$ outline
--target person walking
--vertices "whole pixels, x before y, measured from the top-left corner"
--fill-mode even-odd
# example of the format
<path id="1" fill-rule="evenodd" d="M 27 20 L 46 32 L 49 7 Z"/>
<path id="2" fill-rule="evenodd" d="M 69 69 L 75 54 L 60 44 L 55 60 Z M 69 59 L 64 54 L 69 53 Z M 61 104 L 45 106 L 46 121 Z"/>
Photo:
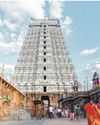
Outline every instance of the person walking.
<path id="1" fill-rule="evenodd" d="M 58 111 L 57 106 L 55 109 L 55 114 L 54 118 L 58 118 L 57 117 L 58 113 L 57 115 Z"/>
<path id="2" fill-rule="evenodd" d="M 65 109 L 65 117 L 68 118 L 68 109 Z"/>
<path id="3" fill-rule="evenodd" d="M 50 118 L 53 118 L 53 107 L 51 105 L 49 108 Z"/>
<path id="4" fill-rule="evenodd" d="M 61 108 L 58 107 L 58 118 L 61 118 Z"/>
<path id="5" fill-rule="evenodd" d="M 74 120 L 74 108 L 73 104 L 71 104 L 71 108 L 69 109 L 71 109 L 70 120 Z"/>
<path id="6" fill-rule="evenodd" d="M 65 111 L 62 107 L 61 114 L 62 118 L 65 118 Z"/>
<path id="7" fill-rule="evenodd" d="M 75 116 L 78 121 L 80 117 L 80 106 L 77 104 L 75 111 Z"/>

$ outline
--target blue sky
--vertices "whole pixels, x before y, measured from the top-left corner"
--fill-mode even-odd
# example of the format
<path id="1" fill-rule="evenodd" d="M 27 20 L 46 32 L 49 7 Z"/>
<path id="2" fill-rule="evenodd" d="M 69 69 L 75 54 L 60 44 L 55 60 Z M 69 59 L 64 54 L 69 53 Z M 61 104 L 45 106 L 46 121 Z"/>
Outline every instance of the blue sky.
<path id="1" fill-rule="evenodd" d="M 87 76 L 88 78 L 88 82 L 90 87 L 91 85 L 91 81 L 94 71 L 97 71 L 100 75 L 100 2 L 89 2 L 85 1 L 81 2 L 81 1 L 76 2 L 72 1 L 68 2 L 69 1 L 54 1 L 48 0 L 50 1 L 38 0 L 28 0 L 30 1 L 22 0 L 11 0 L 5 1 L 5 0 L 0 2 L 0 73 L 2 69 L 2 65 L 4 64 L 4 74 L 6 77 L 10 77 L 13 72 L 13 70 L 19 56 L 20 49 L 26 33 L 30 20 L 31 17 L 36 18 L 43 18 L 47 17 L 52 18 L 59 18 L 60 20 L 66 44 L 68 46 L 70 54 L 73 64 L 74 64 L 76 73 L 80 82 L 86 81 Z"/>

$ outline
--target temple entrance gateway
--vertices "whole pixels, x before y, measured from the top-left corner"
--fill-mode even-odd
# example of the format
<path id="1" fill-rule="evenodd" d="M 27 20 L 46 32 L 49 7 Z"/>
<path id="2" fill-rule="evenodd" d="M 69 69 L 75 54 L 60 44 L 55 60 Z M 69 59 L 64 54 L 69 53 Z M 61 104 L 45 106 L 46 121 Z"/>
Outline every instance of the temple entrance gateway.
<path id="1" fill-rule="evenodd" d="M 29 29 L 26 36 L 25 35 L 25 40 L 22 47 L 18 61 L 13 75 L 12 77 L 12 81 L 16 87 L 17 87 L 23 92 L 28 94 L 29 96 L 25 97 L 25 104 L 28 108 L 32 106 L 32 101 L 34 100 L 38 102 L 39 101 L 44 102 L 44 106 L 46 106 L 46 107 L 50 105 L 53 107 L 57 107 L 58 105 L 58 97 L 63 94 L 66 90 L 71 91 L 73 91 L 71 86 L 77 78 L 74 69 L 74 67 L 70 58 L 68 50 L 64 44 L 64 40 L 61 29 L 60 22 L 58 19 L 41 19 L 36 20 L 31 18 L 31 24 L 29 25 Z M 42 104 L 37 104 L 40 109 Z"/>
<path id="2" fill-rule="evenodd" d="M 41 99 L 43 102 L 44 103 L 44 107 L 46 107 L 50 106 L 50 101 L 49 96 L 42 96 Z"/>

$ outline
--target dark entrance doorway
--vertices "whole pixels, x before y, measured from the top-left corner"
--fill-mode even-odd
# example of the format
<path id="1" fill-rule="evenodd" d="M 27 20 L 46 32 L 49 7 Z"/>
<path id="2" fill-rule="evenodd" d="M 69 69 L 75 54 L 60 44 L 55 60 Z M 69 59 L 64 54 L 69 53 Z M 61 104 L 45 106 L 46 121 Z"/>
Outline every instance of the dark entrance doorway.
<path id="1" fill-rule="evenodd" d="M 51 106 L 50 105 L 50 100 L 48 96 L 42 96 L 41 99 L 43 102 L 45 107 Z"/>

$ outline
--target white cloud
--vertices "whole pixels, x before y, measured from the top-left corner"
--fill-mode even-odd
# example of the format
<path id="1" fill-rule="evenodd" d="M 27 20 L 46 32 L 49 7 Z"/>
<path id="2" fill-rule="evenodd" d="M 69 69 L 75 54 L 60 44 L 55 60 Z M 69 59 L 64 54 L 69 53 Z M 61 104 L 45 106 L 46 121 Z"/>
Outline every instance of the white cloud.
<path id="1" fill-rule="evenodd" d="M 46 3 L 42 0 L 35 1 L 37 0 L 33 1 L 35 0 L 31 1 L 26 1 L 28 0 L 24 1 L 23 1 L 19 3 L 20 8 L 21 8 L 25 11 L 29 13 L 32 17 L 37 18 L 44 18 L 45 16 L 45 12 L 43 8 L 44 8 L 45 4 Z"/>
<path id="2" fill-rule="evenodd" d="M 20 0 L 17 0 L 13 1 L 6 1 L 0 2 L 0 8 L 3 9 L 4 13 L 5 11 L 7 15 L 19 20 L 26 16 L 31 16 L 35 18 L 44 18 L 45 16 L 45 9 L 44 11 L 45 1 L 43 0 L 30 0 L 26 1 L 28 0 L 24 0 L 18 1 Z"/>
<path id="3" fill-rule="evenodd" d="M 20 33 L 18 34 L 19 33 L 9 32 L 3 32 L 5 33 L 1 32 L 0 33 L 0 52 L 4 54 L 5 53 L 6 54 L 15 53 L 19 53 L 20 50 L 23 43 L 23 40 L 25 35 L 25 31 L 24 28 L 26 27 L 22 28 L 21 27 L 22 30 L 18 32 Z M 19 30 L 20 30 L 20 29 L 19 27 Z"/>
<path id="4" fill-rule="evenodd" d="M 5 69 L 6 71 L 10 71 L 13 72 L 14 70 L 14 65 L 6 64 L 5 65 Z"/>
<path id="5" fill-rule="evenodd" d="M 96 60 L 91 61 L 84 65 L 83 66 L 85 72 L 89 74 L 93 74 L 96 70 L 99 74 L 100 72 L 100 59 L 96 59 Z"/>
<path id="6" fill-rule="evenodd" d="M 4 36 L 0 31 L 0 41 L 3 41 L 4 40 Z"/>
<path id="7" fill-rule="evenodd" d="M 87 82 L 88 84 L 89 89 L 90 88 L 91 88 L 93 84 L 92 80 L 94 72 L 97 72 L 99 75 L 100 78 L 100 59 L 98 58 L 95 60 L 89 61 L 88 63 L 81 66 L 82 72 L 83 72 L 83 76 L 85 81 L 85 86 L 87 86 Z M 86 87 L 86 88 L 87 88 L 87 87 Z"/>
<path id="8" fill-rule="evenodd" d="M 26 35 L 27 30 L 24 28 L 20 31 L 20 32 L 17 38 L 17 41 L 24 43 L 23 42 Z"/>
<path id="9" fill-rule="evenodd" d="M 98 49 L 97 46 L 96 48 L 83 50 L 81 53 L 81 55 L 86 55 L 87 56 L 95 54 Z"/>
<path id="10" fill-rule="evenodd" d="M 15 31 L 17 27 L 17 24 L 10 21 L 11 20 L 6 19 L 2 20 L 4 19 L 0 19 L 0 26 L 5 26 L 11 31 Z"/>
<path id="11" fill-rule="evenodd" d="M 0 73 L 1 73 L 3 67 L 4 71 L 4 72 L 13 71 L 14 69 L 14 65 L 8 64 L 6 64 L 0 63 Z"/>
<path id="12" fill-rule="evenodd" d="M 3 26 L 3 22 L 1 18 L 0 21 L 0 27 Z"/>
<path id="13" fill-rule="evenodd" d="M 50 5 L 50 16 L 54 18 L 62 18 L 63 16 L 63 11 L 64 1 L 49 1 Z"/>
<path id="14" fill-rule="evenodd" d="M 11 33 L 11 39 L 16 40 L 17 39 L 17 35 L 15 33 Z"/>
<path id="15" fill-rule="evenodd" d="M 17 24 L 13 23 L 8 20 L 4 20 L 3 22 L 4 24 L 9 30 L 14 31 L 16 30 L 17 26 Z"/>
<path id="16" fill-rule="evenodd" d="M 64 31 L 66 36 L 70 35 L 73 31 L 72 24 L 73 22 L 71 17 L 67 16 L 64 18 L 65 19 L 61 21 L 63 31 Z"/>
<path id="17" fill-rule="evenodd" d="M 3 76 L 4 76 L 8 79 L 10 80 L 12 75 L 14 71 L 14 67 L 16 66 L 9 64 L 4 64 L 0 62 L 0 74 L 4 73 L 3 74 Z"/>
<path id="18" fill-rule="evenodd" d="M 21 13 L 15 11 L 11 13 L 11 17 L 18 20 L 19 21 L 23 22 L 24 19 Z"/>
<path id="19" fill-rule="evenodd" d="M 23 37 L 21 33 L 18 37 L 18 39 L 16 39 L 17 37 L 15 33 L 8 34 L 11 35 L 11 40 L 12 38 L 11 42 L 7 43 L 9 42 L 5 42 L 4 37 L 4 36 L 1 32 L 0 34 L 0 52 L 3 53 L 8 53 L 6 54 L 11 53 L 19 53 L 21 47 L 23 43 L 22 42 L 22 37 Z M 18 41 L 18 42 L 17 43 L 17 41 Z"/>
<path id="20" fill-rule="evenodd" d="M 69 34 L 73 32 L 72 26 L 72 22 L 73 22 L 71 17 L 67 16 L 64 16 L 63 14 L 63 10 L 64 2 L 66 1 L 59 1 L 55 0 L 57 1 L 50 1 L 52 0 L 49 1 L 50 5 L 50 9 L 49 13 L 50 11 L 50 16 L 53 18 L 59 18 L 60 20 L 61 25 L 64 33 L 66 36 L 71 35 Z"/>
<path id="21" fill-rule="evenodd" d="M 67 16 L 66 16 L 63 22 L 64 25 L 72 25 L 72 21 L 71 17 Z"/>
<path id="22" fill-rule="evenodd" d="M 5 43 L 4 41 L 0 41 L 0 52 L 5 53 L 19 53 L 20 49 L 22 45 L 22 42 L 15 42 Z"/>
<path id="23" fill-rule="evenodd" d="M 99 69 L 100 71 L 100 63 L 98 65 L 97 63 L 95 67 L 97 68 L 95 69 Z"/>

